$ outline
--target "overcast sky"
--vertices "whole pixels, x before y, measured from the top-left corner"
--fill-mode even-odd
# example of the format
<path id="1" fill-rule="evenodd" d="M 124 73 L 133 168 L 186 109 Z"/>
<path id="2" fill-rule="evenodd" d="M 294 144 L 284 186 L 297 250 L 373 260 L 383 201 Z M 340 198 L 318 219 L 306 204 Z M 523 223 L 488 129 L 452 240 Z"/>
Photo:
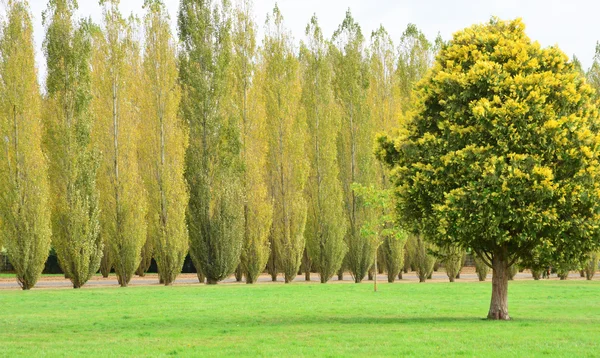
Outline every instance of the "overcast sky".
<path id="1" fill-rule="evenodd" d="M 261 36 L 266 13 L 272 10 L 276 1 L 284 17 L 285 24 L 297 41 L 304 37 L 304 30 L 312 14 L 316 13 L 320 23 L 326 35 L 330 36 L 344 18 L 346 9 L 350 8 L 354 17 L 362 27 L 363 33 L 367 38 L 382 23 L 396 43 L 408 24 L 413 23 L 432 40 L 439 32 L 445 40 L 450 39 L 453 33 L 475 23 L 487 22 L 491 16 L 497 16 L 503 19 L 523 18 L 529 37 L 545 46 L 557 45 L 569 56 L 576 55 L 587 69 L 592 63 L 596 43 L 600 38 L 600 22 L 597 17 L 600 6 L 596 1 L 573 0 L 569 1 L 555 0 L 488 0 L 484 1 L 466 0 L 289 0 L 255 0 L 254 5 L 255 18 L 258 24 Z M 29 0 L 34 18 L 35 38 L 37 49 L 37 61 L 41 77 L 45 77 L 45 61 L 41 48 L 44 35 L 44 29 L 41 22 L 42 11 L 46 8 L 47 0 Z M 101 19 L 101 9 L 97 0 L 79 0 L 79 16 L 91 16 L 94 21 L 99 23 Z M 121 11 L 126 15 L 133 13 L 143 16 L 143 0 L 121 0 Z M 180 0 L 164 0 L 171 15 L 173 30 L 176 30 L 176 16 Z"/>

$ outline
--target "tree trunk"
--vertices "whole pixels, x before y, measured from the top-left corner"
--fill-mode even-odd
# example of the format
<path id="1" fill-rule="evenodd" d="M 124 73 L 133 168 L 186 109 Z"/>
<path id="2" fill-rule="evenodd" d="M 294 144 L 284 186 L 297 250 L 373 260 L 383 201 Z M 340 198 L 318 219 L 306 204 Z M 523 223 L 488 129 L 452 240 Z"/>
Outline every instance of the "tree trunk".
<path id="1" fill-rule="evenodd" d="M 455 277 L 452 275 L 450 275 L 449 278 L 449 282 L 455 282 Z"/>
<path id="2" fill-rule="evenodd" d="M 489 312 L 488 315 L 488 319 L 493 320 L 510 320 L 508 312 L 507 296 L 508 292 L 508 262 L 503 253 L 495 253 L 492 258 L 492 264 L 493 268 L 492 277 L 492 294 Z"/>
<path id="3" fill-rule="evenodd" d="M 125 279 L 125 278 L 119 275 L 117 275 L 118 282 L 121 287 L 128 287 L 128 283 Z"/>
<path id="4" fill-rule="evenodd" d="M 238 265 L 238 267 L 235 272 L 235 276 L 236 282 L 242 282 L 243 278 L 243 271 L 241 265 Z"/>
<path id="5" fill-rule="evenodd" d="M 343 281 L 344 277 L 343 279 L 344 272 L 341 270 L 339 271 L 338 272 L 338 281 Z"/>
<path id="6" fill-rule="evenodd" d="M 200 283 L 204 283 L 205 281 L 205 277 L 201 271 L 199 269 L 197 272 L 197 276 L 199 280 Z"/>
<path id="7" fill-rule="evenodd" d="M 403 270 L 400 270 L 398 274 L 398 279 L 401 280 L 403 279 Z"/>
<path id="8" fill-rule="evenodd" d="M 207 278 L 207 282 L 205 282 L 209 285 L 215 285 L 219 282 L 216 280 L 211 278 Z"/>

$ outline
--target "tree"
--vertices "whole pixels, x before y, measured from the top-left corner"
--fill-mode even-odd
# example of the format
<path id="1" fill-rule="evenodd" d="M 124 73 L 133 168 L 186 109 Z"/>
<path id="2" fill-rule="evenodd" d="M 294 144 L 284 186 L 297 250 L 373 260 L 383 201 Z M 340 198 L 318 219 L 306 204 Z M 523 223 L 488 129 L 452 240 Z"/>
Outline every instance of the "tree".
<path id="1" fill-rule="evenodd" d="M 369 221 L 369 210 L 360 204 L 352 188 L 352 184 L 356 183 L 367 186 L 373 184 L 375 177 L 375 171 L 373 151 L 373 123 L 369 116 L 367 102 L 367 92 L 369 84 L 368 67 L 364 57 L 364 39 L 359 25 L 355 21 L 348 9 L 345 19 L 334 34 L 333 41 L 336 45 L 334 53 L 334 78 L 333 82 L 336 98 L 342 110 L 342 119 L 338 144 L 338 160 L 340 167 L 340 178 L 344 195 L 345 213 L 348 219 L 348 230 L 346 234 L 346 241 L 349 249 L 344 262 L 351 272 L 356 283 L 361 282 L 367 272 L 373 264 L 374 252 L 375 248 L 370 240 L 361 236 L 360 231 L 364 223 Z"/>
<path id="2" fill-rule="evenodd" d="M 475 256 L 474 259 L 475 264 L 475 268 L 478 278 L 479 281 L 485 281 L 487 277 L 488 271 L 489 273 L 489 268 L 479 257 Z"/>
<path id="3" fill-rule="evenodd" d="M 91 92 L 91 76 L 90 71 L 91 49 L 89 25 L 85 20 L 77 24 L 72 17 L 77 8 L 77 3 L 72 0 L 51 0 L 43 17 L 47 27 L 44 49 L 47 61 L 48 75 L 46 79 L 46 90 L 47 96 L 44 113 L 45 135 L 45 151 L 49 158 L 49 173 L 52 210 L 53 244 L 63 272 L 72 281 L 74 288 L 80 288 L 99 270 L 103 249 L 100 233 L 98 193 L 96 187 L 96 174 L 99 163 L 99 153 L 93 147 L 91 141 L 92 116 L 90 112 Z"/>
<path id="4" fill-rule="evenodd" d="M 185 152 L 188 145 L 188 131 L 186 125 L 179 116 L 179 106 L 181 98 L 181 91 L 178 81 L 178 74 L 176 56 L 176 43 L 171 32 L 169 16 L 162 0 L 145 0 L 145 54 L 143 63 L 145 96 L 142 107 L 142 112 L 146 120 L 142 124 L 143 141 L 142 146 L 142 164 L 144 181 L 148 195 L 148 241 L 152 246 L 161 282 L 166 285 L 171 285 L 181 271 L 188 248 L 189 235 L 186 220 L 186 212 L 189 196 L 187 185 L 184 177 L 185 163 Z"/>
<path id="5" fill-rule="evenodd" d="M 372 211 L 371 220 L 365 222 L 361 228 L 361 235 L 371 241 L 375 248 L 374 252 L 375 256 L 373 262 L 375 263 L 374 272 L 377 273 L 377 250 L 383 243 L 385 248 L 384 252 L 386 256 L 394 256 L 392 257 L 386 257 L 386 265 L 389 261 L 392 272 L 388 271 L 388 281 L 393 282 L 402 265 L 403 255 L 403 248 L 405 244 L 406 238 L 405 232 L 395 225 L 393 214 L 393 199 L 391 190 L 376 189 L 373 185 L 368 187 L 355 183 L 352 187 L 357 197 L 361 198 L 361 205 Z M 376 273 L 374 277 L 375 291 L 377 291 L 377 277 Z"/>
<path id="6" fill-rule="evenodd" d="M 18 283 L 25 290 L 33 288 L 41 274 L 50 249 L 51 231 L 47 176 L 48 167 L 42 151 L 41 99 L 36 74 L 33 38 L 33 29 L 27 1 L 9 0 L 6 7 L 7 21 L 2 23 L 2 36 L 0 42 L 0 134 L 3 144 L 2 154 L 0 158 L 0 233 L 10 261 L 15 270 Z"/>
<path id="7" fill-rule="evenodd" d="M 269 257 L 269 233 L 272 222 L 272 206 L 267 195 L 266 174 L 266 161 L 267 143 L 265 135 L 266 126 L 263 106 L 259 98 L 260 86 L 260 81 L 255 74 L 255 62 L 257 53 L 256 44 L 256 25 L 252 18 L 252 5 L 250 0 L 242 0 L 234 12 L 233 37 L 233 93 L 231 107 L 241 127 L 241 153 L 244 170 L 242 176 L 244 199 L 244 238 L 240 266 L 241 272 L 246 278 L 246 283 L 254 283 L 264 268 Z"/>
<path id="8" fill-rule="evenodd" d="M 518 259 L 526 259 L 538 248 L 545 248 L 565 262 L 578 258 L 597 247 L 599 198 L 598 166 L 597 109 L 594 103 L 594 92 L 566 56 L 556 47 L 543 49 L 526 36 L 520 20 L 505 22 L 494 18 L 487 24 L 473 26 L 457 33 L 440 51 L 435 65 L 418 87 L 418 101 L 414 115 L 396 138 L 380 137 L 378 156 L 393 168 L 399 215 L 409 226 L 440 246 L 454 244 L 469 247 L 493 270 L 492 296 L 488 319 L 509 319 L 507 303 L 508 270 Z"/>
<path id="9" fill-rule="evenodd" d="M 597 98 L 600 94 L 600 43 L 597 43 L 596 46 L 594 60 L 590 68 L 585 75 L 588 82 L 596 91 Z"/>
<path id="10" fill-rule="evenodd" d="M 369 51 L 369 83 L 367 103 L 369 107 L 371 118 L 378 130 L 384 133 L 388 133 L 397 126 L 401 117 L 400 88 L 399 77 L 395 73 L 398 60 L 393 42 L 384 27 L 380 26 L 371 36 L 371 43 Z M 377 262 L 378 267 L 384 266 L 387 271 L 388 282 L 393 282 L 399 273 L 404 257 L 404 246 L 407 240 L 398 240 L 393 237 L 385 237 L 379 249 L 383 265 Z M 376 165 L 377 187 L 386 192 L 390 186 L 387 168 L 380 162 Z"/>
<path id="11" fill-rule="evenodd" d="M 300 81 L 298 60 L 293 50 L 292 38 L 284 28 L 282 15 L 276 5 L 266 22 L 266 34 L 262 51 L 262 58 L 264 62 L 264 79 L 262 90 L 267 124 L 268 146 L 268 156 L 267 163 L 269 192 L 273 202 L 273 221 L 271 233 L 277 268 L 284 274 L 285 283 L 290 283 L 296 276 L 300 266 L 305 246 L 304 234 L 307 214 L 307 204 L 303 194 L 308 170 L 305 155 L 306 121 L 297 113 L 300 97 Z"/>
<path id="12" fill-rule="evenodd" d="M 229 6 L 227 0 L 215 5 L 209 0 L 185 0 L 181 2 L 178 21 L 181 48 L 179 60 L 180 64 L 180 81 L 183 87 L 181 111 L 190 128 L 190 144 L 186 156 L 186 177 L 190 187 L 190 199 L 188 211 L 188 224 L 190 232 L 190 254 L 197 269 L 207 277 L 207 283 L 214 284 L 232 274 L 238 265 L 242 248 L 244 217 L 242 197 L 243 189 L 240 178 L 241 166 L 240 153 L 241 149 L 238 116 L 229 116 L 225 103 L 231 87 L 231 22 Z"/>
<path id="13" fill-rule="evenodd" d="M 592 252 L 587 255 L 587 260 L 583 262 L 585 264 L 584 268 L 585 274 L 587 280 L 592 280 L 598 268 L 598 264 L 600 255 L 596 250 L 596 252 Z"/>
<path id="14" fill-rule="evenodd" d="M 94 68 L 92 84 L 94 99 L 93 103 L 95 119 L 93 131 L 96 143 L 103 154 L 97 177 L 97 184 L 100 191 L 101 225 L 102 234 L 106 243 L 110 248 L 110 254 L 119 283 L 122 287 L 126 287 L 139 265 L 141 257 L 141 251 L 146 241 L 147 227 L 145 218 L 147 211 L 146 197 L 138 160 L 140 119 L 141 67 L 139 52 L 139 44 L 136 38 L 136 18 L 124 19 L 118 11 L 119 0 L 103 0 L 103 38 L 96 37 L 99 60 L 93 60 Z"/>
<path id="15" fill-rule="evenodd" d="M 450 282 L 455 282 L 455 280 L 460 273 L 462 266 L 463 262 L 464 250 L 460 246 L 452 245 L 448 245 L 437 249 L 439 250 L 434 251 L 434 256 L 439 259 L 444 266 L 445 270 Z"/>
<path id="16" fill-rule="evenodd" d="M 434 56 L 441 45 L 441 39 L 437 37 L 435 47 L 430 43 L 422 32 L 413 24 L 408 24 L 400 39 L 400 43 L 398 47 L 398 64 L 396 68 L 396 73 L 397 89 L 400 103 L 403 115 L 412 109 L 415 101 L 413 94 L 413 89 L 416 83 L 423 77 L 433 64 Z"/>
<path id="17" fill-rule="evenodd" d="M 433 245 L 427 241 L 420 235 L 414 235 L 412 239 L 413 243 L 412 247 L 413 251 L 411 254 L 411 258 L 413 262 L 415 270 L 420 282 L 426 282 L 426 279 L 431 278 L 432 273 L 434 265 L 436 261 L 435 257 L 430 254 L 433 248 Z"/>
<path id="18" fill-rule="evenodd" d="M 105 43 L 104 34 L 100 26 L 92 23 L 88 23 L 90 36 L 91 48 L 91 82 L 92 84 L 91 89 L 92 97 L 90 113 L 92 117 L 92 128 L 94 128 L 98 119 L 98 112 L 106 111 L 103 102 L 98 99 L 99 91 L 95 86 L 99 84 L 102 77 L 107 73 L 103 70 L 99 70 L 105 68 Z M 107 278 L 112 270 L 113 262 L 111 251 L 111 247 L 108 242 L 108 235 L 102 231 L 102 212 L 99 219 L 100 223 L 100 231 L 99 236 L 101 240 L 103 248 L 100 264 L 100 272 L 104 278 Z M 100 152 L 100 164 L 96 172 L 96 186 L 99 196 L 99 206 L 102 210 L 101 198 L 102 184 L 98 176 L 102 159 L 102 155 L 98 134 L 91 131 L 91 139 L 93 148 Z M 109 115 L 107 111 L 104 115 Z"/>
<path id="19" fill-rule="evenodd" d="M 302 43 L 300 53 L 302 65 L 302 109 L 307 122 L 308 131 L 306 152 L 310 163 L 310 172 L 306 189 L 308 209 L 306 232 L 306 250 L 311 263 L 320 275 L 321 284 L 327 282 L 337 271 L 341 265 L 347 250 L 344 238 L 347 229 L 344 215 L 342 190 L 339 178 L 339 166 L 337 160 L 337 141 L 341 119 L 338 105 L 336 104 L 332 87 L 333 73 L 333 63 L 330 54 L 330 45 L 324 38 L 315 15 L 306 27 L 307 43 Z"/>

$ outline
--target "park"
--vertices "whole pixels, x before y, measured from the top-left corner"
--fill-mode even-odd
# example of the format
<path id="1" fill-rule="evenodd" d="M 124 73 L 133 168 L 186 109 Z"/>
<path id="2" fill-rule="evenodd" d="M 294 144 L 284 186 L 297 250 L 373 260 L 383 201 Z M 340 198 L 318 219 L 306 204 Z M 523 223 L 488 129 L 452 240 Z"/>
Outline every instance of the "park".
<path id="1" fill-rule="evenodd" d="M 552 8 L 533 12 L 529 4 L 482 4 L 441 20 L 413 16 L 388 0 L 377 0 L 378 12 L 361 2 L 348 6 L 331 3 L 236 0 L 7 0 L 0 11 L 0 356 L 553 356 L 582 357 L 599 355 L 600 285 L 600 45 L 591 29 L 565 14 L 567 38 L 583 38 L 579 44 L 565 39 L 548 20 Z M 406 4 L 407 8 L 424 11 L 419 3 Z M 444 2 L 439 11 L 456 12 Z"/>
<path id="2" fill-rule="evenodd" d="M 39 289 L 26 292 L 0 290 L 0 304 L 2 308 L 0 343 L 3 356 L 200 356 L 476 356 L 504 357 L 509 356 L 561 356 L 578 357 L 595 356 L 598 349 L 597 333 L 600 322 L 600 281 L 518 279 L 510 283 L 510 307 L 513 320 L 506 322 L 487 321 L 483 315 L 489 303 L 490 282 L 447 282 L 381 284 L 377 293 L 373 292 L 371 284 L 333 283 L 323 285 L 315 282 L 286 284 L 278 283 L 204 285 L 146 286 L 119 288 L 85 288 L 80 291 L 64 289 Z"/>

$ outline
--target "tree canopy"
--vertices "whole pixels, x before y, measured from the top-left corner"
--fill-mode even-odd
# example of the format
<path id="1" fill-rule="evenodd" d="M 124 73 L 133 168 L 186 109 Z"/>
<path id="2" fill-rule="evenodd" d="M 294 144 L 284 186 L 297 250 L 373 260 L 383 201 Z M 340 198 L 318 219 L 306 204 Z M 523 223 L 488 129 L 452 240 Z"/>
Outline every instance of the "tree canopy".
<path id="1" fill-rule="evenodd" d="M 506 302 L 506 271 L 518 258 L 526 258 L 540 248 L 545 248 L 560 260 L 582 256 L 599 243 L 600 193 L 598 158 L 600 154 L 597 111 L 594 92 L 575 65 L 556 47 L 542 48 L 526 36 L 524 24 L 519 20 L 504 22 L 494 18 L 488 23 L 471 27 L 456 33 L 451 41 L 443 46 L 432 69 L 419 84 L 414 113 L 395 137 L 379 136 L 378 157 L 391 167 L 397 198 L 397 211 L 400 221 L 438 245 L 455 244 L 473 249 L 494 271 L 494 286 L 489 318 L 509 319 Z"/>

